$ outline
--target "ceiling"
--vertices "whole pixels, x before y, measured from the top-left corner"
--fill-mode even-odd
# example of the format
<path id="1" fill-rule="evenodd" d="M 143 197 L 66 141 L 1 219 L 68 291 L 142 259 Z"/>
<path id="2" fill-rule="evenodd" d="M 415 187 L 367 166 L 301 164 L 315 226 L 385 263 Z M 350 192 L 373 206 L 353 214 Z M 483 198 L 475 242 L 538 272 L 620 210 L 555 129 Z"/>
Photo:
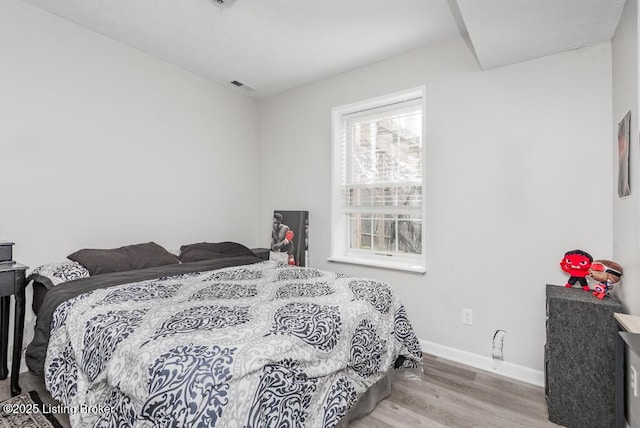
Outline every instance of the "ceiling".
<path id="1" fill-rule="evenodd" d="M 221 8 L 212 0 L 22 0 L 63 18 L 219 83 L 227 85 L 258 99 L 269 96 L 434 43 L 459 33 L 468 41 L 483 69 L 501 66 L 607 41 L 613 36 L 626 0 L 395 0 L 240 0 Z M 234 80 L 247 85 L 239 88 L 230 84 Z"/>
<path id="2" fill-rule="evenodd" d="M 483 69 L 489 69 L 605 42 L 612 38 L 621 16 L 626 0 L 456 0 L 478 60 Z"/>

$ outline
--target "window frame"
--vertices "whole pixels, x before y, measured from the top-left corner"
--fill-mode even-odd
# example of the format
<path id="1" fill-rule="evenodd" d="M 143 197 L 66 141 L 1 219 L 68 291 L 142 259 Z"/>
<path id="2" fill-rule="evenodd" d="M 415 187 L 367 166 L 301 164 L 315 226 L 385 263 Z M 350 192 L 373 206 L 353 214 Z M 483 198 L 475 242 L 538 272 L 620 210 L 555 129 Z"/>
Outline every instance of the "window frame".
<path id="1" fill-rule="evenodd" d="M 426 163 L 426 85 L 345 105 L 334 107 L 331 111 L 332 138 L 331 177 L 331 213 L 330 256 L 327 261 L 370 266 L 374 267 L 400 270 L 418 273 L 426 273 L 427 260 L 426 247 L 427 240 L 426 229 L 427 222 L 426 213 L 426 178 L 427 174 Z M 421 218 L 421 255 L 404 255 L 396 253 L 392 256 L 368 251 L 360 251 L 349 248 L 350 230 L 347 225 L 349 209 L 344 209 L 343 182 L 343 176 L 348 168 L 343 160 L 343 123 L 344 117 L 368 110 L 384 108 L 388 105 L 392 111 L 392 105 L 419 98 L 422 110 L 422 206 L 420 210 Z"/>

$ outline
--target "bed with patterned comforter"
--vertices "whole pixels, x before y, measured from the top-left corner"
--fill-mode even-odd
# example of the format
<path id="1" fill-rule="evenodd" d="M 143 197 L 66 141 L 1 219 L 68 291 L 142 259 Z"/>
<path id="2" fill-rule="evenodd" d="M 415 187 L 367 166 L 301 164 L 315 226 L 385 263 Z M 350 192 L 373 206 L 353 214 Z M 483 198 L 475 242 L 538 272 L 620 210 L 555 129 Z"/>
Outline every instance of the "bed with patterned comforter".
<path id="1" fill-rule="evenodd" d="M 420 347 L 406 315 L 405 309 L 386 283 L 318 270 L 253 261 L 249 264 L 220 268 L 203 262 L 151 269 L 141 275 L 115 274 L 101 282 L 92 277 L 59 286 L 61 290 L 52 289 L 38 315 L 36 338 L 27 353 L 27 362 L 32 372 L 42 371 L 50 394 L 69 408 L 72 426 L 134 427 L 334 427 L 365 391 L 395 366 L 418 367 L 422 364 Z M 38 353 L 46 347 L 46 361 Z"/>

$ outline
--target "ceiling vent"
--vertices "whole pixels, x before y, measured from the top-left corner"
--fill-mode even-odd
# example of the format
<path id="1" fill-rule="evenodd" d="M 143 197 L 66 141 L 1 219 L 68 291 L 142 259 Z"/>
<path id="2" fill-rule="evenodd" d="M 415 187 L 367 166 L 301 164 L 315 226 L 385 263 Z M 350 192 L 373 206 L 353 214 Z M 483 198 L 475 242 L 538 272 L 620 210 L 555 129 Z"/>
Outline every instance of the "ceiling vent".
<path id="1" fill-rule="evenodd" d="M 232 85 L 240 89 L 244 92 L 247 93 L 251 93 L 255 91 L 255 89 L 239 81 L 235 80 L 230 82 Z"/>

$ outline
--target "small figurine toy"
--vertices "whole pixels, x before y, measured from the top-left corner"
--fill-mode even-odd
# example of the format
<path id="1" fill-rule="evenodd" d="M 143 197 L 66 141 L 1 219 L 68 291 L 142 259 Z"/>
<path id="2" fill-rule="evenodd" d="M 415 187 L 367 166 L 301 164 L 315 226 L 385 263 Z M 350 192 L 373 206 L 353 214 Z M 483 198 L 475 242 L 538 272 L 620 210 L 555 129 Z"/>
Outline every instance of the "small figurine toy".
<path id="1" fill-rule="evenodd" d="M 589 271 L 589 275 L 600 283 L 595 285 L 593 295 L 602 300 L 613 288 L 613 284 L 619 282 L 623 273 L 623 269 L 618 263 L 608 260 L 596 260 L 591 265 Z"/>
<path id="2" fill-rule="evenodd" d="M 570 277 L 565 287 L 570 288 L 578 281 L 584 291 L 590 291 L 587 281 L 585 277 L 589 274 L 589 269 L 593 261 L 592 256 L 586 252 L 581 250 L 573 250 L 565 253 L 564 257 L 560 263 L 561 269 L 570 274 Z"/>

